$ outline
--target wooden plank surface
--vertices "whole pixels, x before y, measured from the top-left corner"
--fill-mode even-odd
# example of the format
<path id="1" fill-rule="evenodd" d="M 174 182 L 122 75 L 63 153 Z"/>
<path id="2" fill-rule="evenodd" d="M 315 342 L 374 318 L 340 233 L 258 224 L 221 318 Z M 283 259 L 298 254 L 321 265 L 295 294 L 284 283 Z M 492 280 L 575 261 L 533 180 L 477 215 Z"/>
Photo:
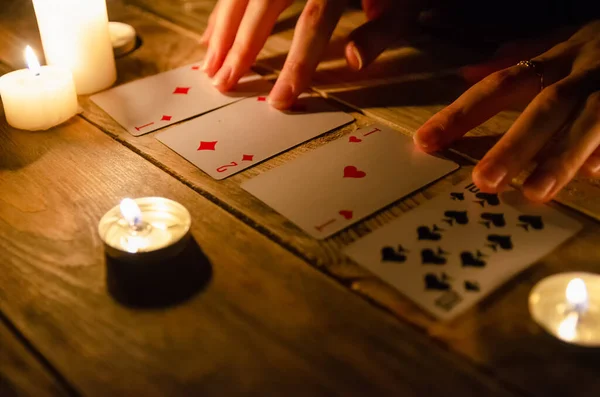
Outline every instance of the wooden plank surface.
<path id="1" fill-rule="evenodd" d="M 509 396 L 502 386 L 407 326 L 386 315 L 246 225 L 78 117 L 51 131 L 34 133 L 10 129 L 0 115 L 0 304 L 0 308 L 45 357 L 84 395 L 208 395 L 409 395 Z M 96 226 L 102 214 L 124 197 L 157 196 L 172 198 L 188 207 L 193 218 L 192 235 L 198 246 L 192 247 L 189 257 L 203 283 L 184 302 L 155 302 L 153 307 L 140 308 L 116 303 L 106 289 L 115 282 L 108 269 L 123 270 L 124 264 L 106 263 Z M 176 260 L 168 266 L 180 266 Z"/>
<path id="2" fill-rule="evenodd" d="M 73 394 L 70 388 L 57 380 L 32 352 L 27 349 L 23 341 L 9 328 L 0 315 L 0 396 L 5 397 L 29 396 L 33 397 L 68 396 Z"/>
<path id="3" fill-rule="evenodd" d="M 598 271 L 598 254 L 592 250 L 600 238 L 597 224 L 585 221 L 585 230 L 578 237 L 494 294 L 490 298 L 453 322 L 443 324 L 434 322 L 418 308 L 378 279 L 340 254 L 340 248 L 386 223 L 448 186 L 466 177 L 470 171 L 468 167 L 433 186 L 375 215 L 351 229 L 323 242 L 318 242 L 306 236 L 282 217 L 239 188 L 241 182 L 350 131 L 354 126 L 321 137 L 220 183 L 214 181 L 160 144 L 150 135 L 134 138 L 124 131 L 104 114 L 83 98 L 84 116 L 122 143 L 271 238 L 396 315 L 408 321 L 449 349 L 479 364 L 509 384 L 532 395 L 548 395 L 558 390 L 565 391 L 574 386 L 574 395 L 586 395 L 588 388 L 598 387 L 594 354 L 567 347 L 548 337 L 529 318 L 526 306 L 528 292 L 534 283 L 547 275 L 560 271 L 576 269 Z M 175 24 L 131 6 L 125 7 L 113 0 L 111 10 L 111 18 L 134 24 L 145 43 L 138 51 L 118 61 L 120 83 L 202 59 L 203 50 L 197 43 L 199 36 L 193 29 L 185 30 Z M 0 25 L 0 47 L 5 48 L 0 57 L 15 67 L 18 62 L 16 55 L 24 42 L 37 42 L 37 32 L 30 22 L 27 7 L 20 5 L 16 8 L 20 18 L 3 19 Z M 195 6 L 207 2 L 146 2 L 156 13 L 166 6 L 170 11 L 164 15 L 176 22 L 179 15 L 173 12 L 173 7 L 179 7 L 179 14 L 187 14 L 188 22 L 193 19 Z M 355 112 L 358 127 L 373 120 Z M 585 382 L 575 382 L 569 373 L 578 372 Z M 283 42 L 286 31 L 277 34 Z M 539 362 L 547 363 L 540 369 Z"/>

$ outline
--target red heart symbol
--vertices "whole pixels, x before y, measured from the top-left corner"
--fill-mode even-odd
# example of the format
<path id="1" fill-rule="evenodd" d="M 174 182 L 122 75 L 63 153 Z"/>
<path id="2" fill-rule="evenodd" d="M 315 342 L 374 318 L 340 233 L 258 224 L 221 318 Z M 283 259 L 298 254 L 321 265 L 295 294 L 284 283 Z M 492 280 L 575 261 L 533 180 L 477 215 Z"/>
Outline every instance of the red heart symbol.
<path id="1" fill-rule="evenodd" d="M 357 169 L 355 166 L 346 166 L 344 169 L 344 178 L 362 178 L 366 176 L 366 173 Z"/>
<path id="2" fill-rule="evenodd" d="M 338 213 L 346 219 L 352 219 L 353 216 L 353 212 L 349 210 L 342 210 Z"/>
<path id="3" fill-rule="evenodd" d="M 355 136 L 350 136 L 349 138 L 349 142 L 352 143 L 357 143 L 362 142 L 362 139 L 360 139 Z"/>

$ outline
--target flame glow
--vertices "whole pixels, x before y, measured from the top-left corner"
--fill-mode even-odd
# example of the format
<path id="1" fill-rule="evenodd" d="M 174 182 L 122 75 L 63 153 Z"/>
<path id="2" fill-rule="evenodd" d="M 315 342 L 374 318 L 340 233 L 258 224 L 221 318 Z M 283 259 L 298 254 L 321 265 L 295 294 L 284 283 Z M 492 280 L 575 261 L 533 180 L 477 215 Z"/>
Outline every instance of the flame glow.
<path id="1" fill-rule="evenodd" d="M 587 288 L 584 281 L 580 278 L 574 278 L 568 283 L 565 294 L 567 300 L 570 305 L 581 310 L 587 309 L 588 303 L 588 297 Z"/>
<path id="2" fill-rule="evenodd" d="M 142 221 L 141 218 L 141 211 L 139 207 L 133 199 L 126 198 L 121 201 L 120 206 L 120 211 L 123 217 L 131 227 L 135 227 L 140 225 Z"/>
<path id="3" fill-rule="evenodd" d="M 40 75 L 41 68 L 40 64 L 36 55 L 32 48 L 30 46 L 26 46 L 25 52 L 25 57 L 29 70 L 36 75 Z"/>

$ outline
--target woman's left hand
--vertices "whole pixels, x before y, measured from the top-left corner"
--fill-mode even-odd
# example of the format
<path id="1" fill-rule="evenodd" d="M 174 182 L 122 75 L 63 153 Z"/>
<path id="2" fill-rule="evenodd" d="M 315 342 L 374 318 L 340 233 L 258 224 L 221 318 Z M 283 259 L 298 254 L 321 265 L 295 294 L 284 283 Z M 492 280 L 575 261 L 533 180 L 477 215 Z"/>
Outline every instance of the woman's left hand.
<path id="1" fill-rule="evenodd" d="M 538 165 L 523 184 L 524 194 L 531 200 L 541 202 L 549 201 L 578 173 L 587 177 L 600 178 L 600 19 L 584 26 L 568 39 L 531 60 L 536 68 L 517 65 L 495 72 L 471 87 L 453 103 L 435 115 L 418 130 L 414 137 L 417 145 L 427 152 L 440 150 L 486 120 L 517 103 L 528 103 L 527 107 L 506 133 L 482 159 L 473 171 L 473 181 L 483 192 L 497 192 L 506 187 L 512 179 L 536 160 Z M 542 90 L 539 73 L 543 75 L 543 85 Z"/>

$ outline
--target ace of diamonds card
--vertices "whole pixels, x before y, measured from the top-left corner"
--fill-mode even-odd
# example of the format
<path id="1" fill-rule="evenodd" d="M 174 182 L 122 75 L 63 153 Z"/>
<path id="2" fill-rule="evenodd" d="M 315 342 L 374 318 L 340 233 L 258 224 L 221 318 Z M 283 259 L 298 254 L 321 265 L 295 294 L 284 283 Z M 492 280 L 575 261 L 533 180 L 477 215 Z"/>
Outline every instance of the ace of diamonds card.
<path id="1" fill-rule="evenodd" d="M 482 193 L 468 180 L 400 217 L 392 222 L 346 248 L 344 252 L 439 319 L 449 319 L 466 310 L 512 277 L 552 251 L 559 245 L 580 230 L 581 224 L 549 206 L 530 203 L 516 190 L 509 190 L 498 195 Z"/>

